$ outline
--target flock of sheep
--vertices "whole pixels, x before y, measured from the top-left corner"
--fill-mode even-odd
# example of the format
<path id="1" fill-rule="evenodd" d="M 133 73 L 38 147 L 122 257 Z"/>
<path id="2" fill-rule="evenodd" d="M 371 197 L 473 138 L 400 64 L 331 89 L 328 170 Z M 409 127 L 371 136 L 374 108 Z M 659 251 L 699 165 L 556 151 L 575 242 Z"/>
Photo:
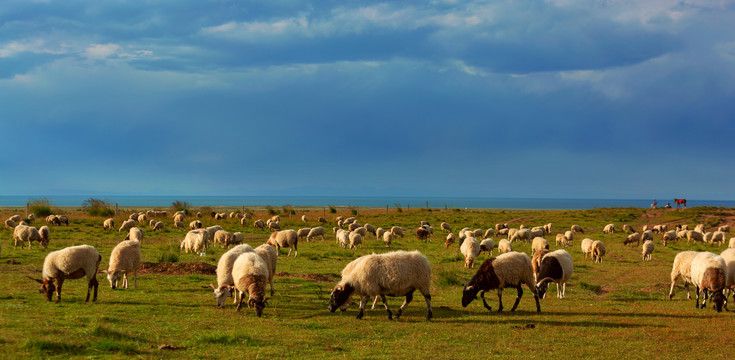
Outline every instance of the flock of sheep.
<path id="1" fill-rule="evenodd" d="M 542 226 L 511 228 L 505 223 L 486 230 L 462 228 L 455 237 L 449 223 L 440 223 L 440 229 L 448 233 L 445 243 L 446 248 L 457 242 L 466 268 L 472 268 L 481 251 L 492 253 L 496 246 L 493 236 L 505 236 L 496 243 L 499 255 L 485 260 L 463 290 L 462 305 L 466 308 L 479 294 L 486 309 L 493 310 L 484 297 L 486 291 L 498 290 L 498 311 L 503 311 L 502 290 L 507 287 L 516 289 L 517 295 L 511 311 L 516 309 L 523 295 L 523 285 L 534 295 L 537 311 L 541 312 L 539 299 L 545 297 L 549 284 L 556 283 L 558 297 L 563 299 L 574 268 L 572 258 L 565 248 L 572 245 L 576 234 L 584 234 L 584 229 L 577 225 L 555 236 L 559 249 L 551 252 L 545 236 L 552 234 L 553 227 L 551 223 Z M 294 230 L 281 228 L 280 218 L 276 215 L 266 221 L 256 220 L 252 222 L 254 228 L 267 228 L 273 231 L 266 243 L 255 248 L 243 243 L 243 235 L 239 232 L 231 233 L 216 225 L 204 228 L 198 212 L 197 218 L 189 223 L 190 230 L 179 245 L 182 252 L 204 253 L 209 246 L 232 247 L 220 257 L 217 267 L 217 286 L 210 284 L 218 306 L 223 307 L 227 297 L 232 296 L 239 311 L 247 293 L 247 305 L 254 308 L 257 316 L 261 316 L 267 303 L 266 288 L 270 284 L 270 297 L 274 294 L 273 284 L 280 248 L 290 248 L 287 256 L 298 255 L 298 242 L 326 238 L 323 226 Z M 431 267 L 427 257 L 417 251 L 399 251 L 361 256 L 344 267 L 341 280 L 331 291 L 329 310 L 344 309 L 353 296 L 360 297 L 358 320 L 363 317 L 367 302 L 374 298 L 373 309 L 380 298 L 391 320 L 393 315 L 386 302 L 386 296 L 406 296 L 395 317 L 399 318 L 417 290 L 424 296 L 427 307 L 427 320 L 432 319 L 431 296 Z M 689 300 L 689 284 L 695 284 L 697 292 L 696 306 L 704 308 L 708 297 L 718 312 L 727 307 L 725 291 L 735 291 L 735 238 L 731 238 L 728 248 L 719 255 L 709 252 L 683 251 L 676 256 L 672 268 L 670 298 L 674 297 L 674 288 L 679 278 L 684 280 Z M 86 277 L 88 285 L 86 302 L 93 291 L 96 302 L 98 284 L 96 277 L 102 257 L 93 246 L 78 245 L 51 252 L 44 259 L 42 279 L 32 279 L 42 284 L 41 291 L 50 302 L 55 291 L 57 303 L 61 298 L 61 291 L 64 280 Z M 144 224 L 149 217 L 168 216 L 165 212 L 143 212 L 130 215 L 117 230 L 128 234 L 111 252 L 108 270 L 104 270 L 111 287 L 128 288 L 128 273 L 133 275 L 133 287 L 137 287 L 137 271 L 141 263 L 141 243 L 145 232 L 135 225 Z M 669 231 L 666 225 L 645 226 L 640 234 L 626 224 L 622 230 L 629 233 L 622 243 L 642 245 L 642 260 L 650 260 L 654 249 L 654 234 L 662 234 L 662 244 L 682 239 L 723 244 L 730 226 L 724 226 L 713 232 L 704 232 L 704 225 L 700 224 L 690 231 L 685 224 Z M 404 238 L 404 229 L 396 225 L 385 229 L 368 224 L 361 225 L 356 218 L 336 217 L 333 230 L 336 241 L 343 248 L 357 249 L 369 233 L 389 247 L 394 236 Z M 5 221 L 6 227 L 13 229 L 14 245 L 37 242 L 46 248 L 49 242 L 49 227 L 44 225 L 39 229 L 30 226 L 16 214 Z M 581 242 L 582 254 L 596 263 L 601 263 L 606 253 L 605 243 L 585 237 Z M 431 241 L 435 228 L 423 220 L 414 231 L 418 240 Z M 243 226 L 253 219 L 249 214 L 229 213 L 211 213 L 213 219 L 238 218 Z M 531 254 L 513 251 L 513 242 L 524 241 L 531 244 Z M 69 224 L 67 216 L 50 215 L 46 220 L 49 225 Z M 185 212 L 178 212 L 173 215 L 174 227 L 183 228 Z M 163 229 L 163 222 L 150 219 L 148 224 L 152 231 Z M 115 230 L 114 218 L 103 221 L 104 230 Z M 615 234 L 615 224 L 607 224 L 603 230 L 604 234 Z M 318 218 L 319 223 L 326 223 L 325 218 Z"/>

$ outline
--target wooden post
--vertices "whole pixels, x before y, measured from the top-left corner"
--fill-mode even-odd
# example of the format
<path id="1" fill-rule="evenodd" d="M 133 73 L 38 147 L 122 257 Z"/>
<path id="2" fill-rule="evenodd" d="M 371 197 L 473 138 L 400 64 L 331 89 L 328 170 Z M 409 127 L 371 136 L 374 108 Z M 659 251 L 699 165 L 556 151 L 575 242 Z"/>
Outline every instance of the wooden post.
<path id="1" fill-rule="evenodd" d="M 429 203 L 430 202 L 426 201 L 426 208 L 428 211 L 429 207 Z"/>
<path id="2" fill-rule="evenodd" d="M 118 203 L 115 203 L 115 217 L 117 217 L 118 213 Z"/>
<path id="3" fill-rule="evenodd" d="M 25 213 L 25 217 L 27 220 L 29 213 L 29 204 L 27 201 L 26 206 Z"/>
<path id="4" fill-rule="evenodd" d="M 445 204 L 445 210 L 447 210 L 447 204 Z"/>
<path id="5" fill-rule="evenodd" d="M 388 203 L 386 206 L 386 215 L 388 215 L 389 207 Z"/>
<path id="6" fill-rule="evenodd" d="M 408 203 L 407 206 L 407 211 L 410 211 L 410 203 Z"/>
<path id="7" fill-rule="evenodd" d="M 326 207 L 324 207 L 323 210 L 323 216 L 326 220 Z"/>
<path id="8" fill-rule="evenodd" d="M 356 217 L 359 217 L 359 206 L 357 206 L 356 213 Z"/>

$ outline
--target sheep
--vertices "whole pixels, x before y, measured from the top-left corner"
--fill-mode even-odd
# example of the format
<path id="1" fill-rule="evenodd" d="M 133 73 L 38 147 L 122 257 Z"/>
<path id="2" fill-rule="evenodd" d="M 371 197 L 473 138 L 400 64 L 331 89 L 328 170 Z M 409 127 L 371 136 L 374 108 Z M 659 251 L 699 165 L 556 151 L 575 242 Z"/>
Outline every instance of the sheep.
<path id="1" fill-rule="evenodd" d="M 14 250 L 20 242 L 21 250 L 23 247 L 23 242 L 28 242 L 28 248 L 31 249 L 32 247 L 32 242 L 39 242 L 42 247 L 46 248 L 49 243 L 44 241 L 39 232 L 35 227 L 24 225 L 19 225 L 14 228 L 13 236 L 14 240 Z"/>
<path id="2" fill-rule="evenodd" d="M 691 230 L 687 231 L 687 244 L 688 244 L 692 241 L 697 242 L 695 241 L 704 242 L 704 237 L 703 233 L 695 230 Z"/>
<path id="3" fill-rule="evenodd" d="M 641 241 L 644 242 L 648 240 L 653 240 L 653 234 L 652 230 L 645 230 L 641 235 Z"/>
<path id="4" fill-rule="evenodd" d="M 297 231 L 297 235 L 300 241 L 301 240 L 306 239 L 311 229 L 312 228 L 302 228 L 298 230 Z"/>
<path id="5" fill-rule="evenodd" d="M 662 238 L 663 245 L 666 246 L 667 246 L 668 241 L 673 241 L 677 239 L 677 234 L 675 230 L 671 230 L 666 232 L 665 232 Z"/>
<path id="6" fill-rule="evenodd" d="M 144 234 L 143 230 L 137 227 L 132 227 L 129 231 L 128 235 L 126 236 L 125 240 L 137 240 L 139 241 L 143 239 L 144 235 Z"/>
<path id="7" fill-rule="evenodd" d="M 222 220 L 227 218 L 227 214 L 225 213 L 216 213 L 215 216 L 215 220 Z"/>
<path id="8" fill-rule="evenodd" d="M 278 254 L 281 247 L 289 248 L 288 256 L 290 256 L 292 249 L 295 253 L 295 256 L 298 256 L 298 237 L 296 231 L 292 230 L 283 230 L 279 231 L 276 231 L 271 234 L 268 240 L 268 244 L 275 246 Z"/>
<path id="9" fill-rule="evenodd" d="M 581 245 L 581 249 L 583 253 L 584 257 L 584 260 L 587 260 L 588 254 L 591 258 L 592 256 L 592 245 L 594 241 L 592 239 L 586 238 L 582 240 Z"/>
<path id="10" fill-rule="evenodd" d="M 360 227 L 360 225 L 357 221 L 351 222 L 353 223 L 348 224 L 348 229 L 349 231 L 353 231 L 359 227 Z"/>
<path id="11" fill-rule="evenodd" d="M 484 232 L 482 229 L 476 229 L 472 231 L 472 236 L 476 238 L 481 238 L 483 236 Z"/>
<path id="12" fill-rule="evenodd" d="M 115 223 L 113 218 L 109 218 L 103 221 L 103 229 L 106 230 L 114 230 L 115 224 Z"/>
<path id="13" fill-rule="evenodd" d="M 159 230 L 163 230 L 164 226 L 164 223 L 160 221 L 156 221 L 152 228 L 153 231 Z"/>
<path id="14" fill-rule="evenodd" d="M 107 278 L 112 289 L 116 289 L 118 285 L 118 281 L 122 278 L 122 288 L 128 289 L 128 274 L 132 271 L 134 279 L 134 288 L 137 288 L 137 272 L 141 262 L 141 256 L 140 241 L 136 240 L 126 240 L 117 244 L 111 253 L 108 270 L 102 272 L 107 274 Z"/>
<path id="15" fill-rule="evenodd" d="M 464 268 L 474 268 L 474 262 L 480 251 L 480 245 L 478 241 L 473 237 L 468 236 L 460 247 L 460 251 L 465 259 Z"/>
<path id="16" fill-rule="evenodd" d="M 321 237 L 322 241 L 324 241 L 325 231 L 324 227 L 318 226 L 317 227 L 311 228 L 308 234 L 307 235 L 307 241 L 310 241 L 318 236 Z"/>
<path id="17" fill-rule="evenodd" d="M 131 228 L 135 226 L 136 223 L 135 220 L 127 219 L 129 220 L 125 220 L 121 225 L 118 231 L 120 232 L 127 231 Z"/>
<path id="18" fill-rule="evenodd" d="M 361 234 L 353 231 L 349 233 L 349 248 L 351 249 L 355 249 L 358 245 L 361 246 L 362 244 L 362 240 L 363 238 Z"/>
<path id="19" fill-rule="evenodd" d="M 710 243 L 711 244 L 719 243 L 719 245 L 723 245 L 725 243 L 726 239 L 726 233 L 718 230 L 713 233 Z"/>
<path id="20" fill-rule="evenodd" d="M 447 248 L 452 245 L 455 241 L 455 237 L 454 234 L 450 233 L 449 233 L 446 238 L 445 245 Z"/>
<path id="21" fill-rule="evenodd" d="M 642 258 L 645 262 L 645 260 L 649 260 L 650 261 L 652 257 L 652 254 L 655 248 L 654 242 L 651 240 L 647 240 L 643 243 L 642 248 Z"/>
<path id="22" fill-rule="evenodd" d="M 185 214 L 177 213 L 173 216 L 173 221 L 179 221 L 183 222 L 185 216 L 183 215 Z"/>
<path id="23" fill-rule="evenodd" d="M 428 231 L 423 228 L 419 227 L 416 231 L 416 236 L 418 240 L 425 240 L 430 241 L 429 239 L 429 235 Z"/>
<path id="24" fill-rule="evenodd" d="M 61 224 L 58 216 L 52 214 L 46 217 L 46 222 L 51 225 L 59 225 Z"/>
<path id="25" fill-rule="evenodd" d="M 155 225 L 157 221 L 153 219 L 152 218 L 149 222 L 149 226 L 152 230 Z"/>
<path id="26" fill-rule="evenodd" d="M 606 253 L 606 249 L 604 244 L 602 241 L 596 240 L 592 243 L 592 256 L 593 262 L 598 263 L 602 263 L 602 259 Z"/>
<path id="27" fill-rule="evenodd" d="M 199 220 L 194 220 L 189 223 L 189 227 L 192 231 L 193 230 L 199 229 L 203 227 L 203 223 Z M 183 223 L 180 221 L 174 221 L 177 223 Z"/>
<path id="28" fill-rule="evenodd" d="M 534 228 L 533 230 L 532 228 L 528 236 L 529 239 L 534 239 L 538 237 L 544 238 L 545 233 L 543 229 L 543 228 Z"/>
<path id="29" fill-rule="evenodd" d="M 603 234 L 613 234 L 614 232 L 614 224 L 611 223 L 606 225 L 605 226 L 603 230 Z"/>
<path id="30" fill-rule="evenodd" d="M 364 238 L 366 237 L 367 231 L 368 230 L 361 226 L 356 228 L 353 231 L 359 234 Z"/>
<path id="31" fill-rule="evenodd" d="M 700 308 L 700 294 L 703 293 L 703 300 L 701 304 L 701 308 L 704 309 L 706 305 L 708 295 L 711 301 L 714 305 L 714 309 L 718 312 L 722 311 L 723 305 L 726 310 L 726 299 L 723 293 L 726 283 L 726 265 L 724 259 L 720 256 L 710 252 L 701 252 L 694 257 L 691 264 L 691 279 L 696 288 L 697 293 L 696 302 L 696 308 Z"/>
<path id="32" fill-rule="evenodd" d="M 378 227 L 376 230 L 375 234 L 376 236 L 376 240 L 379 239 L 381 239 L 383 235 L 387 230 L 383 229 L 382 227 Z"/>
<path id="33" fill-rule="evenodd" d="M 237 292 L 233 295 L 231 291 L 231 286 L 234 286 L 234 282 L 232 274 L 232 268 L 237 257 L 243 253 L 255 251 L 249 244 L 242 244 L 232 248 L 223 254 L 220 258 L 216 269 L 216 273 L 218 286 L 216 287 L 210 283 L 209 285 L 214 291 L 215 299 L 218 307 L 223 307 L 226 297 L 233 296 L 236 303 L 238 300 Z"/>
<path id="34" fill-rule="evenodd" d="M 187 233 L 183 241 L 181 242 L 180 249 L 187 253 L 191 252 L 198 253 L 204 252 L 210 239 L 209 234 L 206 230 L 202 229 L 198 229 L 196 230 L 192 230 Z"/>
<path id="35" fill-rule="evenodd" d="M 625 245 L 631 244 L 634 242 L 636 242 L 636 246 L 640 245 L 641 237 L 640 233 L 635 232 L 630 234 L 629 234 L 626 238 L 623 243 Z"/>
<path id="36" fill-rule="evenodd" d="M 642 228 L 642 232 L 648 231 L 649 229 L 648 225 L 644 225 Z"/>
<path id="37" fill-rule="evenodd" d="M 732 238 L 731 237 L 729 243 L 728 248 L 735 248 L 735 237 Z"/>
<path id="38" fill-rule="evenodd" d="M 700 233 L 704 233 L 704 224 L 697 224 L 695 227 L 694 231 L 696 231 Z"/>
<path id="39" fill-rule="evenodd" d="M 319 217 L 318 220 L 319 223 L 325 223 L 327 222 L 326 218 L 322 217 Z"/>
<path id="40" fill-rule="evenodd" d="M 534 285 L 538 279 L 538 276 L 540 272 L 540 264 L 541 260 L 544 256 L 550 252 L 548 249 L 542 249 L 540 250 L 535 252 L 531 258 L 532 270 L 533 270 L 534 278 Z"/>
<path id="41" fill-rule="evenodd" d="M 238 245 L 243 243 L 244 239 L 244 237 L 242 233 L 240 232 L 236 232 L 232 234 L 232 240 L 231 244 L 234 245 Z"/>
<path id="42" fill-rule="evenodd" d="M 142 223 L 146 221 L 147 220 L 147 216 L 144 214 L 140 214 L 137 218 L 137 222 L 140 223 Z"/>
<path id="43" fill-rule="evenodd" d="M 560 234 L 556 234 L 556 240 L 555 238 L 556 244 L 557 245 L 562 245 L 562 247 L 565 243 L 565 239 L 564 234 L 558 233 Z"/>
<path id="44" fill-rule="evenodd" d="M 682 239 L 686 239 L 687 237 L 688 230 L 681 230 L 676 233 L 676 239 L 678 240 Z"/>
<path id="45" fill-rule="evenodd" d="M 376 230 L 374 226 L 368 223 L 362 226 L 364 227 L 367 233 L 372 233 L 370 234 L 376 235 Z M 364 234 L 363 236 L 365 236 Z"/>
<path id="46" fill-rule="evenodd" d="M 577 233 L 577 232 L 584 233 L 584 230 L 580 227 L 582 226 L 576 225 L 572 225 L 570 229 L 572 232 Z"/>
<path id="47" fill-rule="evenodd" d="M 503 223 L 496 223 L 495 227 L 496 233 L 502 229 L 506 229 L 510 227 L 508 225 L 507 223 L 501 224 Z"/>
<path id="48" fill-rule="evenodd" d="M 43 293 L 48 301 L 52 301 L 53 294 L 56 290 L 56 303 L 60 302 L 60 299 L 63 282 L 67 279 L 76 279 L 86 276 L 88 283 L 87 295 L 85 301 L 89 302 L 90 291 L 94 288 L 94 296 L 92 301 L 97 301 L 98 283 L 96 276 L 102 258 L 99 253 L 94 247 L 87 245 L 78 245 L 51 252 L 45 257 L 43 267 L 42 276 L 42 280 L 30 278 L 42 284 L 41 293 Z M 56 285 L 53 284 L 55 279 Z"/>
<path id="49" fill-rule="evenodd" d="M 535 237 L 532 242 L 531 253 L 532 254 L 540 250 L 545 249 L 549 250 L 549 245 L 547 241 L 547 240 L 542 237 Z"/>
<path id="50" fill-rule="evenodd" d="M 41 243 L 44 247 L 45 249 L 48 245 L 50 240 L 50 231 L 49 227 L 44 225 L 45 226 L 40 227 L 38 231 L 41 238 Z"/>
<path id="51" fill-rule="evenodd" d="M 509 228 L 507 233 L 507 237 L 509 240 L 515 236 L 515 235 L 519 230 L 520 229 L 510 228 Z"/>
<path id="52" fill-rule="evenodd" d="M 404 251 L 397 251 L 381 254 L 372 254 L 363 256 L 347 264 L 342 271 L 342 279 L 333 289 L 330 295 L 329 311 L 334 312 L 339 308 L 345 309 L 347 303 L 352 296 L 360 296 L 360 310 L 356 319 L 362 319 L 364 315 L 364 310 L 368 300 L 377 296 L 381 298 L 388 315 L 388 319 L 393 319 L 393 315 L 387 304 L 386 296 L 405 296 L 405 300 L 397 312 L 395 318 L 398 319 L 411 301 L 415 290 L 419 290 L 424 297 L 427 307 L 427 321 L 432 318 L 431 297 L 430 291 L 431 283 L 431 269 L 429 261 L 424 255 L 417 251 L 408 252 Z"/>
<path id="53" fill-rule="evenodd" d="M 336 242 L 340 244 L 342 248 L 346 248 L 349 244 L 349 236 L 350 232 L 346 230 L 342 229 L 338 229 L 336 233 L 335 232 Z"/>
<path id="54" fill-rule="evenodd" d="M 671 284 L 669 296 L 668 295 L 669 300 L 673 299 L 675 291 L 674 291 L 677 279 L 680 277 L 684 280 L 684 285 L 687 292 L 687 299 L 691 301 L 691 297 L 689 289 L 689 284 L 692 283 L 691 274 L 692 259 L 699 253 L 695 251 L 684 251 L 678 253 L 675 257 L 670 277 L 671 279 Z"/>
<path id="55" fill-rule="evenodd" d="M 304 213 L 301 218 L 302 222 L 307 223 L 307 217 Z"/>
<path id="56" fill-rule="evenodd" d="M 735 290 L 735 249 L 729 248 L 721 252 L 720 256 L 722 257 L 725 262 L 726 268 L 726 289 L 729 289 L 730 291 Z M 735 300 L 735 293 L 732 294 Z"/>
<path id="57" fill-rule="evenodd" d="M 483 239 L 484 237 L 485 239 L 493 237 L 495 234 L 495 230 L 492 228 L 488 228 L 483 235 Z"/>
<path id="58" fill-rule="evenodd" d="M 468 228 L 466 227 L 462 229 L 461 229 L 458 234 L 458 242 L 460 246 L 461 246 L 464 240 L 467 236 L 467 232 L 471 232 L 472 231 Z"/>
<path id="59" fill-rule="evenodd" d="M 730 231 L 730 225 L 723 225 L 718 228 L 718 231 L 724 232 L 726 233 Z"/>
<path id="60" fill-rule="evenodd" d="M 543 226 L 543 228 L 545 233 L 549 234 L 551 233 L 553 228 L 553 224 L 551 223 L 549 223 Z"/>
<path id="61" fill-rule="evenodd" d="M 12 216 L 8 218 L 10 220 L 17 224 L 18 223 L 22 221 L 22 217 L 19 215 L 12 215 Z"/>
<path id="62" fill-rule="evenodd" d="M 445 222 L 443 222 L 440 224 L 440 228 L 442 231 L 451 233 L 451 228 L 449 224 Z"/>
<path id="63" fill-rule="evenodd" d="M 279 222 L 269 222 L 267 226 L 268 229 L 273 231 L 277 231 L 281 230 L 281 227 Z"/>
<path id="64" fill-rule="evenodd" d="M 185 229 L 186 227 L 184 223 L 180 221 L 176 221 L 175 223 L 174 221 L 174 229 Z"/>
<path id="65" fill-rule="evenodd" d="M 16 225 L 14 221 L 10 219 L 6 219 L 8 220 L 5 220 L 5 225 L 6 229 L 14 229 Z"/>
<path id="66" fill-rule="evenodd" d="M 277 254 L 276 249 L 272 246 L 266 243 L 259 246 L 255 249 L 256 254 L 263 258 L 268 266 L 269 272 L 269 276 L 268 281 L 270 285 L 270 295 L 273 296 L 274 294 L 274 277 L 276 272 L 277 262 Z"/>
<path id="67" fill-rule="evenodd" d="M 531 231 L 527 229 L 521 229 L 523 230 L 519 230 L 509 237 L 510 242 L 522 240 L 528 242 L 531 240 L 530 235 L 531 235 Z"/>
<path id="68" fill-rule="evenodd" d="M 494 249 L 495 245 L 494 240 L 490 238 L 486 238 L 480 242 L 480 252 L 485 251 L 489 253 L 487 254 L 492 254 L 492 250 Z"/>
<path id="69" fill-rule="evenodd" d="M 501 239 L 498 243 L 498 249 L 499 253 L 507 253 L 513 251 L 512 247 L 512 243 L 505 239 Z"/>
<path id="70" fill-rule="evenodd" d="M 564 245 L 567 246 L 571 246 L 573 241 L 575 232 L 571 231 L 566 231 L 564 234 Z"/>
<path id="71" fill-rule="evenodd" d="M 208 240 L 214 241 L 214 236 L 218 230 L 223 230 L 223 228 L 219 225 L 213 225 L 215 226 L 211 226 L 204 229 L 208 234 Z"/>
<path id="72" fill-rule="evenodd" d="M 573 272 L 573 263 L 571 255 L 565 249 L 561 249 L 548 253 L 542 257 L 539 264 L 539 273 L 537 277 L 542 280 L 537 280 L 536 288 L 539 298 L 544 298 L 548 288 L 548 284 L 552 282 L 557 284 L 557 297 L 562 300 L 565 296 L 566 284 Z"/>
<path id="73" fill-rule="evenodd" d="M 69 221 L 67 217 L 65 215 L 61 215 L 59 216 L 58 217 L 59 221 L 59 225 L 62 224 L 69 225 Z"/>
<path id="74" fill-rule="evenodd" d="M 392 241 L 393 237 L 393 235 L 391 231 L 386 231 L 383 235 L 383 242 L 385 243 L 386 247 L 389 247 Z"/>
<path id="75" fill-rule="evenodd" d="M 485 292 L 496 289 L 498 290 L 498 312 L 502 312 L 503 308 L 502 299 L 502 292 L 505 287 L 512 287 L 517 289 L 517 296 L 511 311 L 515 311 L 522 297 L 523 293 L 522 284 L 526 285 L 534 295 L 537 312 L 541 312 L 539 300 L 536 289 L 533 288 L 534 280 L 533 271 L 530 258 L 525 253 L 515 252 L 509 252 L 494 258 L 487 259 L 481 266 L 468 284 L 463 287 L 462 306 L 467 307 L 471 302 L 477 298 L 477 293 L 481 291 L 480 296 L 486 309 L 492 311 L 492 308 L 487 303 L 484 296 Z"/>
<path id="76" fill-rule="evenodd" d="M 633 233 L 636 232 L 630 225 L 626 224 L 624 224 L 623 227 L 623 232 L 629 233 Z"/>
<path id="77" fill-rule="evenodd" d="M 254 252 L 246 252 L 239 255 L 234 262 L 232 269 L 232 274 L 234 285 L 230 287 L 231 291 L 237 289 L 240 295 L 236 311 L 240 311 L 244 297 L 244 293 L 247 292 L 249 296 L 248 302 L 248 306 L 254 306 L 257 317 L 261 317 L 264 309 L 267 303 L 265 296 L 266 287 L 269 279 L 270 271 L 268 264 L 261 256 Z"/>
<path id="78" fill-rule="evenodd" d="M 496 230 L 496 234 L 499 235 L 508 235 L 509 231 L 509 228 L 502 228 L 504 229 Z"/>
<path id="79" fill-rule="evenodd" d="M 393 235 L 398 236 L 399 236 L 402 238 L 404 237 L 402 228 L 398 226 L 393 226 L 390 231 Z"/>
<path id="80" fill-rule="evenodd" d="M 217 230 L 214 234 L 213 240 L 213 244 L 215 245 L 219 244 L 223 249 L 234 242 L 234 239 L 233 234 L 224 230 Z"/>

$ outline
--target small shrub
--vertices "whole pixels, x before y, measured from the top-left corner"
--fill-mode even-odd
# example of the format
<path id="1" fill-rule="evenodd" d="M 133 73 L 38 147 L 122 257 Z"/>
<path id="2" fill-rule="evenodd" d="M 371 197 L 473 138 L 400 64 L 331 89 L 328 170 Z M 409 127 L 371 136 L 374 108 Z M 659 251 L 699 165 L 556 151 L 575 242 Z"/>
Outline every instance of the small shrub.
<path id="1" fill-rule="evenodd" d="M 167 252 L 161 254 L 158 259 L 158 263 L 178 263 L 179 261 L 179 255 L 176 253 Z"/>
<path id="2" fill-rule="evenodd" d="M 109 202 L 99 199 L 90 197 L 90 198 L 84 201 L 81 208 L 91 216 L 114 216 L 115 212 L 110 206 Z"/>
<path id="3" fill-rule="evenodd" d="M 54 213 L 51 209 L 50 201 L 46 198 L 42 198 L 38 199 L 32 199 L 28 201 L 29 207 L 29 212 L 34 214 L 38 218 L 44 218 Z"/>
<path id="4" fill-rule="evenodd" d="M 185 201 L 175 200 L 177 201 L 172 202 L 171 208 L 174 212 L 181 211 L 183 210 L 187 216 L 192 214 L 190 213 L 189 207 L 190 205 Z"/>
<path id="5" fill-rule="evenodd" d="M 272 206 L 266 206 L 267 213 L 272 216 L 278 214 L 278 210 L 277 212 Z"/>
<path id="6" fill-rule="evenodd" d="M 358 214 L 358 210 L 353 208 L 351 209 L 351 213 L 353 216 L 357 216 Z"/>
<path id="7" fill-rule="evenodd" d="M 329 212 L 333 214 L 337 212 L 336 208 L 334 207 L 336 206 L 329 205 Z"/>

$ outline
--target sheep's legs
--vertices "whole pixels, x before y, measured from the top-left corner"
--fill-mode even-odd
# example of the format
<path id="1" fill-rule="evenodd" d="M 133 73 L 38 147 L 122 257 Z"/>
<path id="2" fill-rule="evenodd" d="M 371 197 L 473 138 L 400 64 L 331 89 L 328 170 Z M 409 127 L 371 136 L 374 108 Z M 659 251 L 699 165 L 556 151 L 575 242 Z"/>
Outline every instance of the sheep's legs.
<path id="1" fill-rule="evenodd" d="M 367 302 L 368 298 L 363 296 L 361 299 L 359 308 L 360 310 L 356 318 L 358 319 L 362 319 L 364 315 L 364 309 Z"/>
<path id="2" fill-rule="evenodd" d="M 384 295 L 380 295 L 381 298 L 384 306 L 386 310 L 388 315 L 387 316 L 389 320 L 392 320 L 393 318 L 392 313 L 389 308 L 387 302 L 386 296 Z M 400 309 L 399 312 L 396 317 L 397 319 L 400 315 Z M 377 295 L 376 298 L 377 300 Z"/>
<path id="3" fill-rule="evenodd" d="M 517 297 L 511 310 L 511 311 L 515 311 L 521 299 L 523 294 L 523 290 L 520 284 L 519 284 L 517 288 Z"/>
<path id="4" fill-rule="evenodd" d="M 481 293 L 481 297 L 484 306 L 487 310 L 492 311 L 492 309 L 490 305 L 488 305 L 484 296 L 485 295 L 485 291 L 483 290 Z"/>
<path id="5" fill-rule="evenodd" d="M 700 306 L 699 300 L 700 298 L 700 290 L 699 286 L 696 286 L 696 293 L 695 306 L 698 310 Z"/>
<path id="6" fill-rule="evenodd" d="M 498 312 L 502 312 L 503 308 L 502 299 L 502 289 L 498 289 L 498 295 L 499 307 Z"/>
<path id="7" fill-rule="evenodd" d="M 429 321 L 433 316 L 433 314 L 431 306 L 431 295 L 428 293 L 424 294 L 422 291 L 422 295 L 424 296 L 427 306 L 427 316 L 426 320 Z"/>
<path id="8" fill-rule="evenodd" d="M 406 297 L 404 302 L 400 308 L 399 309 L 396 315 L 396 318 L 399 318 L 405 309 L 412 300 L 413 298 L 413 294 L 414 290 L 411 290 L 410 292 L 406 294 Z"/>
<path id="9" fill-rule="evenodd" d="M 240 294 L 237 307 L 236 306 L 236 311 L 240 311 L 242 303 L 243 298 L 242 294 Z"/>
<path id="10" fill-rule="evenodd" d="M 63 277 L 59 277 L 61 278 L 57 278 L 57 296 L 56 303 L 59 303 L 60 301 L 60 296 L 62 288 L 63 283 L 64 281 Z M 88 301 L 89 297 L 89 292 L 88 290 L 87 298 L 84 302 Z"/>
<path id="11" fill-rule="evenodd" d="M 98 288 L 99 284 L 96 277 L 97 276 L 93 276 L 89 282 L 89 286 L 95 288 L 94 289 L 93 294 L 93 302 L 97 300 Z M 87 300 L 89 296 L 89 287 L 88 288 L 88 291 Z"/>
<path id="12" fill-rule="evenodd" d="M 373 303 L 371 307 L 371 309 L 375 309 L 377 302 L 379 298 L 379 296 L 375 296 Z"/>

